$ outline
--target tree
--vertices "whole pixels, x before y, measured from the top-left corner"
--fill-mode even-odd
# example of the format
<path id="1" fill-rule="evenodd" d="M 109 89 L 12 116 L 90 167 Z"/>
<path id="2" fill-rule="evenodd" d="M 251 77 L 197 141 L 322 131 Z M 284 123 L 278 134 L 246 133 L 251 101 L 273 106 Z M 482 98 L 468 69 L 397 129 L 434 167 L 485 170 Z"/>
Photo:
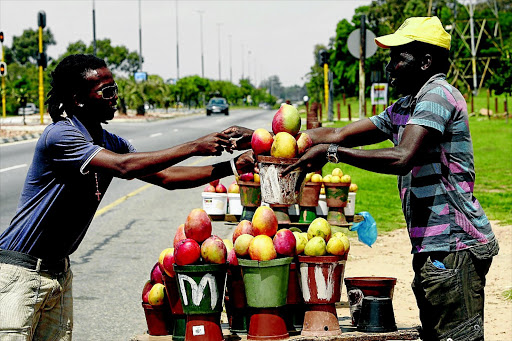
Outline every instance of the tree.
<path id="1" fill-rule="evenodd" d="M 274 96 L 278 98 L 282 98 L 286 97 L 284 94 L 284 89 L 278 76 L 277 75 L 273 75 L 260 82 L 260 87 L 268 90 L 269 94 Z"/>
<path id="2" fill-rule="evenodd" d="M 33 64 L 37 64 L 37 60 L 39 53 L 39 34 L 37 30 L 29 29 L 23 31 L 22 36 L 13 36 L 12 46 L 9 53 L 6 55 L 11 59 L 5 59 L 8 64 L 15 62 L 22 65 Z M 52 33 L 49 28 L 43 29 L 43 47 L 46 48 L 47 46 L 56 44 Z"/>
<path id="3" fill-rule="evenodd" d="M 328 50 L 324 45 L 317 45 L 314 47 L 313 56 L 314 64 L 311 66 L 310 71 L 307 75 L 308 81 L 306 85 L 311 102 L 322 102 L 323 98 L 324 84 L 323 67 L 317 64 L 319 51 L 323 49 Z"/>
<path id="4" fill-rule="evenodd" d="M 109 69 L 113 72 L 119 72 L 131 74 L 139 69 L 139 54 L 134 51 L 130 52 L 127 47 L 122 45 L 118 46 L 112 46 L 110 39 L 97 40 L 97 56 L 105 60 Z M 87 53 L 92 54 L 94 50 L 94 46 L 90 45 L 87 49 Z"/>
<path id="5" fill-rule="evenodd" d="M 512 95 L 512 81 L 511 83 L 512 75 L 512 65 L 511 50 L 509 47 L 505 52 L 500 59 L 499 65 L 489 81 L 488 80 L 489 89 L 493 90 L 496 95 L 499 95 L 503 93 L 510 95 Z"/>
<path id="6" fill-rule="evenodd" d="M 138 58 L 138 53 L 133 51 L 129 51 L 128 48 L 122 45 L 118 46 L 112 46 L 110 39 L 97 40 L 97 57 L 105 60 L 108 67 L 114 74 L 121 76 L 128 76 L 138 70 L 139 61 Z M 82 41 L 75 41 L 77 42 L 69 43 L 65 53 L 59 57 L 60 58 L 54 62 L 55 66 L 63 59 L 68 56 L 74 54 L 93 54 L 94 48 L 92 44 L 88 46 Z"/>

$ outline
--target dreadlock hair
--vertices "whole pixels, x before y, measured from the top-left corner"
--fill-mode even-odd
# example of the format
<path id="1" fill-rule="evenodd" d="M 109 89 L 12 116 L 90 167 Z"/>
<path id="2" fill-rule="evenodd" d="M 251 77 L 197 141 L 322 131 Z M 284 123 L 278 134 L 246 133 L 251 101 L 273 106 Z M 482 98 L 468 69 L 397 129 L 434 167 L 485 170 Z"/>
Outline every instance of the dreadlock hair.
<path id="1" fill-rule="evenodd" d="M 89 71 L 107 67 L 105 61 L 92 55 L 78 54 L 66 56 L 57 66 L 51 74 L 51 86 L 46 103 L 48 106 L 48 110 L 53 122 L 56 122 L 65 119 L 65 116 L 72 117 L 75 104 L 75 96 L 85 94 L 89 87 L 87 76 Z"/>

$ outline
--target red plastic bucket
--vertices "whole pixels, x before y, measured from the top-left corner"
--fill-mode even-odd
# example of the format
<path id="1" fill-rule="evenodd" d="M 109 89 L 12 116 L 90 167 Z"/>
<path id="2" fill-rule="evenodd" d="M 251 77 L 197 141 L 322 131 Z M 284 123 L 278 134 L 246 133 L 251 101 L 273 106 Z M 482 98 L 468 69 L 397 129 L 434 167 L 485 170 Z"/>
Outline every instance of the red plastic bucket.
<path id="1" fill-rule="evenodd" d="M 184 313 L 180 298 L 178 286 L 175 277 L 171 277 L 164 273 L 162 275 L 167 295 L 171 309 L 173 314 L 179 315 L 183 315 Z"/>
<path id="2" fill-rule="evenodd" d="M 148 303 L 143 302 L 142 306 L 144 310 L 147 324 L 148 328 L 148 334 L 154 336 L 172 335 L 173 326 L 172 315 L 167 305 L 153 306 Z"/>
<path id="3" fill-rule="evenodd" d="M 300 285 L 300 281 L 299 272 L 297 268 L 297 264 L 293 261 L 290 265 L 290 269 L 288 285 L 287 304 L 299 304 L 304 302 L 302 296 Z"/>
<path id="4" fill-rule="evenodd" d="M 278 308 L 264 308 L 254 309 L 255 313 L 251 315 L 247 337 L 248 340 L 281 340 L 288 339 L 289 335 L 284 316 L 283 306 Z"/>
<path id="5" fill-rule="evenodd" d="M 306 256 L 298 255 L 300 266 L 300 281 L 304 302 L 308 304 L 328 304 L 340 301 L 341 293 L 341 288 L 347 256 L 347 254 L 342 256 Z"/>

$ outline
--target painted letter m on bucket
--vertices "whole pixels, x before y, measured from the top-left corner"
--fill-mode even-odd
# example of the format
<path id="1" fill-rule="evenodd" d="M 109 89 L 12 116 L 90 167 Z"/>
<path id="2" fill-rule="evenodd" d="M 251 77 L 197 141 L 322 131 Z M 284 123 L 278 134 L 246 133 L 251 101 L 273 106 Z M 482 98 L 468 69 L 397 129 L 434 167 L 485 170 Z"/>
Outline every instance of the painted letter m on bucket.
<path id="1" fill-rule="evenodd" d="M 186 275 L 182 274 L 178 274 L 179 288 L 180 286 L 181 293 L 183 300 L 183 304 L 187 306 L 189 305 L 188 298 L 185 286 L 185 281 L 190 284 L 191 294 L 191 298 L 192 302 L 195 306 L 199 306 L 204 296 L 204 291 L 207 285 L 209 285 L 210 292 L 211 298 L 211 309 L 214 309 L 218 299 L 218 291 L 215 280 L 214 275 L 207 273 L 202 278 L 199 285 L 193 279 Z"/>

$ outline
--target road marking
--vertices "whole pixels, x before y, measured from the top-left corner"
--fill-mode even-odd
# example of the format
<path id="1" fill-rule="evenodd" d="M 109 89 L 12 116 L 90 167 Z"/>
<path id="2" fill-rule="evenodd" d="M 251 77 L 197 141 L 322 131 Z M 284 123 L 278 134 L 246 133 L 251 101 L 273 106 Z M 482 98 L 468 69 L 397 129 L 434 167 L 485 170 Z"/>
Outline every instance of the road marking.
<path id="1" fill-rule="evenodd" d="M 156 134 L 151 134 L 149 137 L 151 138 L 163 135 L 162 133 L 154 133 Z"/>
<path id="2" fill-rule="evenodd" d="M 95 212 L 94 218 L 98 217 L 106 213 L 115 207 L 119 205 L 131 197 L 132 197 L 140 193 L 153 186 L 153 184 L 148 183 L 141 187 L 124 196 L 120 198 L 100 209 Z M 193 166 L 202 162 L 212 157 L 213 156 L 209 156 L 207 157 L 203 157 L 187 165 L 188 166 Z"/>
<path id="3" fill-rule="evenodd" d="M 1 173 L 12 170 L 25 167 L 28 165 L 26 164 L 22 164 L 14 166 L 1 169 L 0 168 L 0 173 Z"/>

